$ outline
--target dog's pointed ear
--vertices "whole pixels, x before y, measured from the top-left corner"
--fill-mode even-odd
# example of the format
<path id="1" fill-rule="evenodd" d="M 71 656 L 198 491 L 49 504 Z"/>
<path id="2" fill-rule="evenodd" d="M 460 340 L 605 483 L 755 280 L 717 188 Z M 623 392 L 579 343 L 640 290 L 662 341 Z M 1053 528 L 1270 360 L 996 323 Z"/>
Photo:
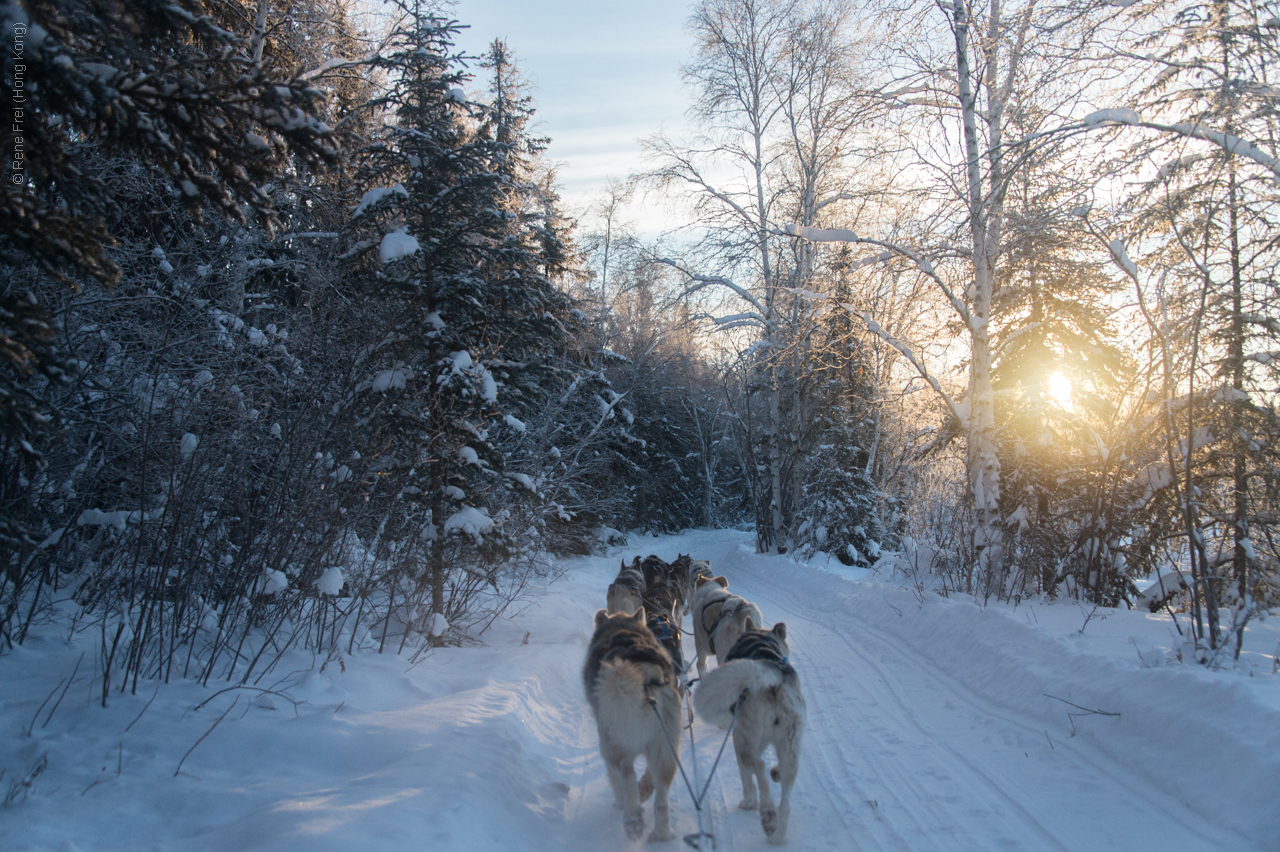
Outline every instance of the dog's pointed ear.
<path id="1" fill-rule="evenodd" d="M 607 609 L 600 609 L 595 613 L 594 620 L 594 624 L 595 628 L 599 628 L 609 617 Z"/>
<path id="2" fill-rule="evenodd" d="M 779 622 L 772 627 L 772 632 L 776 634 L 780 640 L 786 641 L 787 637 L 787 631 L 785 623 Z"/>
<path id="3" fill-rule="evenodd" d="M 728 585 L 728 580 L 723 576 L 717 576 L 713 578 L 714 582 L 718 584 L 722 587 L 727 589 Z"/>
<path id="4" fill-rule="evenodd" d="M 751 616 L 747 615 L 744 622 L 744 632 L 750 631 L 756 627 Z"/>
<path id="5" fill-rule="evenodd" d="M 647 622 L 645 611 L 643 606 L 640 606 L 631 617 L 631 619 L 643 625 Z"/>

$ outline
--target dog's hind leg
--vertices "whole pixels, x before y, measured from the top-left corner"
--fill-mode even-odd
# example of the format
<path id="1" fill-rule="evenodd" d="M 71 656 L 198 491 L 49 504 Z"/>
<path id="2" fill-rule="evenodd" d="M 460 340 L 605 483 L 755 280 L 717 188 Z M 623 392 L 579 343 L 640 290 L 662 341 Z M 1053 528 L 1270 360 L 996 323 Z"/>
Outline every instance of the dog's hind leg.
<path id="1" fill-rule="evenodd" d="M 629 759 L 620 749 L 615 749 L 604 755 L 605 759 L 607 774 L 623 811 L 624 827 L 628 836 L 633 840 L 638 839 L 643 835 L 644 827 L 643 815 L 634 768 L 634 758 Z"/>
<path id="2" fill-rule="evenodd" d="M 647 757 L 649 768 L 646 773 L 651 772 L 656 782 L 654 801 L 654 827 L 648 838 L 649 842 L 664 842 L 674 840 L 675 836 L 670 823 L 670 791 L 677 769 L 676 759 L 667 743 L 663 741 L 650 746 Z M 679 720 L 677 713 L 671 713 L 669 721 L 677 725 Z"/>
<path id="3" fill-rule="evenodd" d="M 651 767 L 647 765 L 645 771 L 639 781 L 638 788 L 639 800 L 643 803 L 654 793 L 655 785 Z"/>
<path id="4" fill-rule="evenodd" d="M 771 778 L 781 783 L 781 791 L 775 817 L 770 821 L 765 820 L 765 813 L 762 808 L 762 826 L 770 843 L 776 845 L 785 844 L 790 812 L 790 800 L 798 769 L 799 752 L 798 743 L 789 737 L 781 742 L 774 742 L 779 763 L 770 771 Z"/>
<path id="5" fill-rule="evenodd" d="M 694 629 L 695 637 L 695 662 L 699 677 L 705 676 L 707 672 L 707 659 L 709 652 L 709 640 L 706 629 L 695 619 Z"/>
<path id="6" fill-rule="evenodd" d="M 758 805 L 758 801 L 756 789 L 756 780 L 757 776 L 761 777 L 761 785 L 763 794 L 767 796 L 768 792 L 767 784 L 763 780 L 763 761 L 752 752 L 752 747 L 747 737 L 740 728 L 733 731 L 734 746 L 743 789 L 743 797 L 739 805 L 740 809 L 747 810 L 754 810 Z"/>
<path id="7" fill-rule="evenodd" d="M 765 821 L 762 809 L 762 824 L 769 842 L 774 845 L 785 845 L 790 811 L 790 799 L 798 769 L 798 750 L 794 745 L 784 744 L 775 744 L 778 757 L 778 763 L 771 772 L 771 776 L 781 784 L 781 791 L 775 819 L 772 825 Z"/>

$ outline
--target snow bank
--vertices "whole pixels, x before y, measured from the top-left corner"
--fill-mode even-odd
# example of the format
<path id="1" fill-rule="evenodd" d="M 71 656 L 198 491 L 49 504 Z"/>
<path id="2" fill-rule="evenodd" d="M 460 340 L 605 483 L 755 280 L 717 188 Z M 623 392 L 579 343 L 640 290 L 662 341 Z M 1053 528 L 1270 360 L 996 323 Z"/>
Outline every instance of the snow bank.
<path id="1" fill-rule="evenodd" d="M 1193 810 L 1209 819 L 1226 820 L 1262 848 L 1273 848 L 1279 827 L 1274 810 L 1275 791 L 1280 789 L 1280 690 L 1274 679 L 1256 689 L 1241 675 L 1211 673 L 1194 664 L 1146 668 L 1139 652 L 1128 662 L 1088 652 L 1085 636 L 1053 636 L 1043 628 L 1023 622 L 1028 607 L 979 606 L 971 602 L 926 594 L 922 600 L 901 587 L 837 580 L 833 591 L 833 573 L 795 564 L 788 582 L 824 601 L 824 608 L 883 632 L 935 662 L 938 669 L 986 699 L 1021 714 L 1032 716 L 1059 732 L 1071 733 L 1069 712 L 1080 712 L 1064 702 L 1121 714 L 1117 717 L 1085 716 L 1075 718 L 1077 734 L 1158 786 L 1175 793 Z M 1085 619 L 1071 603 L 1037 610 L 1060 610 L 1078 624 Z M 1127 610 L 1114 616 L 1135 616 L 1135 622 L 1167 619 Z"/>

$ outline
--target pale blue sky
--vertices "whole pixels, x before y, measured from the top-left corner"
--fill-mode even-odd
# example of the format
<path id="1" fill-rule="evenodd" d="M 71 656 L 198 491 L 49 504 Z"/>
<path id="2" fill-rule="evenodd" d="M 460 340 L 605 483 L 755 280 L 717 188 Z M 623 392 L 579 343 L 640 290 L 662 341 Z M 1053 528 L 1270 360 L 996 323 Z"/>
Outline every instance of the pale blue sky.
<path id="1" fill-rule="evenodd" d="M 681 84 L 680 66 L 689 60 L 691 42 L 685 28 L 692 0 L 612 0 L 458 0 L 454 16 L 470 28 L 461 34 L 458 47 L 477 53 L 495 37 L 505 38 L 534 87 L 539 133 L 551 137 L 550 158 L 560 164 L 560 182 L 565 202 L 576 207 L 601 190 L 607 177 L 624 178 L 641 167 L 639 140 L 664 127 L 673 131 L 684 125 L 688 98 Z"/>

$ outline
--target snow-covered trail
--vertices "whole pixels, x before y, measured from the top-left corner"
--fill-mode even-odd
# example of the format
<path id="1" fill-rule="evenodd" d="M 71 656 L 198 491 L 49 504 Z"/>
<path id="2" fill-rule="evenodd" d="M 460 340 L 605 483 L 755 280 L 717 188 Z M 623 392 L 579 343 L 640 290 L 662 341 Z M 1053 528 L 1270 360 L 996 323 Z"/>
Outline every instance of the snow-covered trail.
<path id="1" fill-rule="evenodd" d="M 862 621 L 850 619 L 839 605 L 839 579 L 803 566 L 780 576 L 775 564 L 739 550 L 723 558 L 733 566 L 731 588 L 759 604 L 767 619 L 788 622 L 793 662 L 801 672 L 809 711 L 802 776 L 797 789 L 792 841 L 804 849 L 857 849 L 861 852 L 951 852 L 977 850 L 1215 850 L 1252 848 L 1241 838 L 1231 838 L 1078 737 L 1072 737 L 1000 707 L 969 690 L 931 660 Z M 718 822 L 732 826 L 735 841 L 756 825 L 728 813 Z M 735 779 L 727 775 L 723 811 L 738 793 Z"/>
<path id="2" fill-rule="evenodd" d="M 296 660 L 299 674 L 282 686 L 298 707 L 230 692 L 193 711 L 211 692 L 186 682 L 112 697 L 107 710 L 95 706 L 101 683 L 82 673 L 51 720 L 36 710 L 87 648 L 56 635 L 36 638 L 0 661 L 0 764 L 5 786 L 43 753 L 49 763 L 22 802 L 0 809 L 0 848 L 22 852 L 155 849 L 200 852 L 488 852 L 585 852 L 644 847 L 627 841 L 608 787 L 580 677 L 593 615 L 623 556 L 688 553 L 707 559 L 772 622 L 785 621 L 808 706 L 808 724 L 793 805 L 789 849 L 871 852 L 962 852 L 968 850 L 1175 852 L 1243 852 L 1277 848 L 1280 826 L 1273 799 L 1280 786 L 1280 713 L 1235 676 L 1205 675 L 1195 667 L 1144 669 L 1092 655 L 1004 613 L 847 578 L 752 551 L 749 534 L 708 530 L 639 542 L 610 556 L 572 560 L 566 576 L 544 588 L 521 615 L 485 634 L 486 646 L 440 650 L 413 667 L 393 655 L 360 654 L 319 671 L 309 658 Z M 720 852 L 767 849 L 756 813 L 737 810 L 742 789 L 730 747 L 707 797 Z M 672 797 L 676 833 L 694 832 L 697 818 L 679 776 Z M 721 740 L 720 731 L 695 722 L 699 768 L 705 773 Z M 1123 715 L 1078 717 L 1073 737 L 1067 706 L 1043 693 Z M 184 754 L 207 732 L 175 774 Z M 237 699 L 235 710 L 210 728 Z"/>

